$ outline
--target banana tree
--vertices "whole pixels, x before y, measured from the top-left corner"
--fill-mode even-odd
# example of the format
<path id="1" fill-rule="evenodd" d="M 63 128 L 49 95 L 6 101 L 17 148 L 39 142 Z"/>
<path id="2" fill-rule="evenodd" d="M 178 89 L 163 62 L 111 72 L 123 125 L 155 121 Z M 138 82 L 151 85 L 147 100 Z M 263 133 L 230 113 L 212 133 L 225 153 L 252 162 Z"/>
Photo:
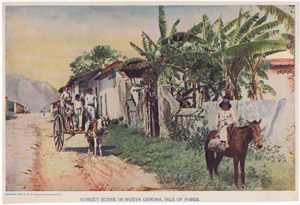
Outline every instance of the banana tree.
<path id="1" fill-rule="evenodd" d="M 226 96 L 230 99 L 240 99 L 238 84 L 238 79 L 240 72 L 245 68 L 245 64 L 250 67 L 251 71 L 255 76 L 257 65 L 266 54 L 271 52 L 273 53 L 281 51 L 285 48 L 285 42 L 278 40 L 272 40 L 267 38 L 280 32 L 273 29 L 279 25 L 278 21 L 267 22 L 267 16 L 259 17 L 259 12 L 250 17 L 249 11 L 242 13 L 241 9 L 238 18 L 233 20 L 223 27 L 221 17 L 219 23 L 217 43 L 218 50 L 212 54 L 218 64 L 222 67 L 227 84 L 226 89 Z M 255 86 L 255 77 L 253 77 L 251 83 Z"/>
<path id="2" fill-rule="evenodd" d="M 280 37 L 284 39 L 289 40 L 289 43 L 286 44 L 286 46 L 294 56 L 295 54 L 295 18 L 290 14 L 285 12 L 279 8 L 275 6 L 271 5 L 258 5 L 257 7 L 261 10 L 266 12 L 266 14 L 269 14 L 275 17 L 279 23 L 283 23 L 285 25 L 286 33 L 281 34 Z M 294 13 L 293 9 L 290 13 Z"/>

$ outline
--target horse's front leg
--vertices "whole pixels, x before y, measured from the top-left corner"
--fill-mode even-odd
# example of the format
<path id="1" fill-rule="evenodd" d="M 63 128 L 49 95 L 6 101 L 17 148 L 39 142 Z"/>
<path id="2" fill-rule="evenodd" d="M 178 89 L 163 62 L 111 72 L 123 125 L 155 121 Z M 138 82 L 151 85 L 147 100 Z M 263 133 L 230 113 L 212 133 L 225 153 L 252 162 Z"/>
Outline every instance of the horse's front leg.
<path id="1" fill-rule="evenodd" d="M 98 137 L 94 136 L 94 156 L 97 156 L 97 138 Z"/>
<path id="2" fill-rule="evenodd" d="M 91 145 L 90 139 L 87 137 L 88 147 L 88 155 L 90 155 Z"/>
<path id="3" fill-rule="evenodd" d="M 236 187 L 238 188 L 238 164 L 239 160 L 236 156 L 234 159 L 234 169 L 235 181 L 234 182 Z"/>
<path id="4" fill-rule="evenodd" d="M 245 159 L 241 159 L 240 161 L 240 165 L 241 179 L 242 188 L 246 187 L 245 186 L 245 173 L 244 169 L 245 163 Z"/>
<path id="5" fill-rule="evenodd" d="M 218 177 L 220 179 L 218 171 L 218 166 L 221 161 L 223 157 L 223 155 L 218 153 L 217 153 L 214 165 L 214 171 L 215 173 Z"/>
<path id="6" fill-rule="evenodd" d="M 101 134 L 99 138 L 98 139 L 98 143 L 99 151 L 101 158 L 103 156 L 102 153 L 102 135 Z"/>

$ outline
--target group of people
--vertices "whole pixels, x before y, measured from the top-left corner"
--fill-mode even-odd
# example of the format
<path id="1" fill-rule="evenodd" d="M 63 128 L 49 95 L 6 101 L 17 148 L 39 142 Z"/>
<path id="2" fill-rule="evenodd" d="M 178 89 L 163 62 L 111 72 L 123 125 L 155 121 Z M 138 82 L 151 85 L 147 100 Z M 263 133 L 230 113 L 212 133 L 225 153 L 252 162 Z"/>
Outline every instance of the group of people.
<path id="1" fill-rule="evenodd" d="M 97 99 L 93 92 L 92 88 L 88 88 L 86 96 L 83 98 L 78 94 L 75 95 L 74 106 L 75 127 L 75 130 L 82 130 L 82 126 L 83 112 L 85 108 L 87 112 L 87 121 L 89 122 L 95 119 L 96 117 L 96 113 Z M 72 98 L 71 97 L 70 93 L 68 91 L 68 87 L 65 87 L 63 93 L 61 94 L 60 101 L 61 106 L 65 112 L 69 103 L 71 103 Z"/>

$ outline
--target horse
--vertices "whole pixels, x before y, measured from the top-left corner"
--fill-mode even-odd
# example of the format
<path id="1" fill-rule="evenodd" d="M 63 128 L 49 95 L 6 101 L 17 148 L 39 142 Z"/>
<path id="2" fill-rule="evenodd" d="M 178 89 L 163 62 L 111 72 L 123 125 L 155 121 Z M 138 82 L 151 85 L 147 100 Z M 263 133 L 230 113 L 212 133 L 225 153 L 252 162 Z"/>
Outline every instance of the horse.
<path id="1" fill-rule="evenodd" d="M 217 152 L 215 159 L 214 152 L 208 149 L 208 145 L 210 140 L 214 138 L 218 132 L 217 130 L 212 131 L 207 137 L 205 143 L 205 155 L 207 167 L 210 176 L 213 181 L 213 168 L 215 173 L 219 178 L 218 168 L 217 170 L 219 164 L 224 156 L 228 157 L 233 158 L 234 166 L 234 174 L 235 178 L 234 183 L 238 189 L 238 163 L 240 163 L 241 180 L 242 188 L 246 187 L 245 186 L 245 173 L 244 169 L 245 165 L 245 161 L 249 143 L 254 140 L 255 145 L 258 149 L 262 148 L 261 130 L 259 126 L 261 119 L 257 122 L 256 120 L 252 122 L 247 121 L 248 125 L 243 127 L 235 128 L 231 136 L 230 147 L 226 148 L 224 152 Z"/>
<path id="2" fill-rule="evenodd" d="M 103 134 L 108 134 L 108 119 L 104 117 L 100 117 L 99 119 L 92 120 L 89 125 L 88 130 L 86 135 L 88 144 L 89 145 L 88 150 L 88 155 L 90 155 L 92 151 L 93 153 L 94 154 L 92 155 L 97 156 L 97 146 L 99 149 L 100 156 L 104 156 L 102 154 L 102 138 Z"/>

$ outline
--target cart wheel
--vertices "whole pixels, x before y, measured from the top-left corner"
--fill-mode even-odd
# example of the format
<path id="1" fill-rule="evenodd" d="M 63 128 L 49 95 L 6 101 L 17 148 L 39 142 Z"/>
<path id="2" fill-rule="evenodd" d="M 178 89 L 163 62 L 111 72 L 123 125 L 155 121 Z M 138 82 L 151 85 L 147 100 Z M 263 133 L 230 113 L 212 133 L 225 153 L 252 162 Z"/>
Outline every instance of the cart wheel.
<path id="1" fill-rule="evenodd" d="M 60 115 L 56 115 L 54 120 L 53 129 L 54 143 L 57 151 L 61 151 L 63 147 L 64 139 L 64 132 L 63 128 L 62 119 Z"/>

